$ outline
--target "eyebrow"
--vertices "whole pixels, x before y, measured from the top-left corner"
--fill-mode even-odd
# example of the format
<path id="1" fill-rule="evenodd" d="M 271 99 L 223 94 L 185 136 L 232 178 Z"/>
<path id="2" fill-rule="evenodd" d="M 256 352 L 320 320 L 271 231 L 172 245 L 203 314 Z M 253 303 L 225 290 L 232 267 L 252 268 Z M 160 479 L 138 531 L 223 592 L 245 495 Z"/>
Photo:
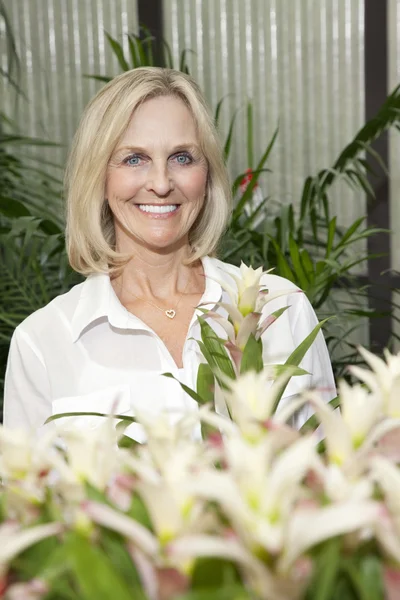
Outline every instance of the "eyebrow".
<path id="1" fill-rule="evenodd" d="M 184 143 L 182 144 L 178 144 L 168 151 L 172 154 L 179 151 L 189 151 L 200 152 L 200 149 L 198 145 L 194 143 Z M 148 149 L 132 145 L 128 146 L 124 146 L 116 149 L 115 153 L 127 151 L 145 154 L 149 152 Z"/>

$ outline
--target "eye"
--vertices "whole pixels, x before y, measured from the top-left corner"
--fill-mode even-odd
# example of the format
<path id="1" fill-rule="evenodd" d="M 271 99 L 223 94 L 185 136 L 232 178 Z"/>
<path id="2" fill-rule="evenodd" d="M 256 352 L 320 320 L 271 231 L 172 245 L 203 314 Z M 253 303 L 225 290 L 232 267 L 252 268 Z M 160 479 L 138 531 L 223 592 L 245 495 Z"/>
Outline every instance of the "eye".
<path id="1" fill-rule="evenodd" d="M 177 154 L 172 157 L 175 162 L 179 165 L 185 166 L 190 164 L 194 161 L 193 160 L 192 156 L 187 152 L 182 152 Z"/>
<path id="2" fill-rule="evenodd" d="M 125 158 L 123 162 L 127 165 L 130 166 L 139 166 L 140 164 L 141 158 L 139 155 L 133 154 L 135 155 L 131 155 Z"/>

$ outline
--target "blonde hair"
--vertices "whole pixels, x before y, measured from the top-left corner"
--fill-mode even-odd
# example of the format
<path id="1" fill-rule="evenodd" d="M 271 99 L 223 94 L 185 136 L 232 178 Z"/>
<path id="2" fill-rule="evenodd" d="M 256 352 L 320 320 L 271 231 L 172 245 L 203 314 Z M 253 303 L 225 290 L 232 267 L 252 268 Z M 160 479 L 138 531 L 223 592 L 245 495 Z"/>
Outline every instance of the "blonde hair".
<path id="1" fill-rule="evenodd" d="M 109 161 L 117 144 L 127 128 L 133 112 L 139 105 L 151 98 L 162 96 L 175 96 L 181 99 L 190 110 L 195 122 L 200 146 L 208 165 L 208 177 L 205 203 L 189 234 L 189 240 L 192 251 L 188 264 L 208 254 L 214 254 L 220 239 L 227 225 L 231 209 L 231 194 L 228 176 L 218 135 L 213 120 L 200 89 L 191 77 L 179 71 L 154 67 L 132 69 L 118 76 L 101 89 L 86 107 L 73 141 L 65 176 L 65 185 L 67 205 L 67 217 L 66 238 L 69 260 L 73 269 L 85 275 L 98 272 L 110 272 L 123 266 L 130 258 L 115 251 L 115 234 L 113 218 L 105 197 L 106 174 Z"/>

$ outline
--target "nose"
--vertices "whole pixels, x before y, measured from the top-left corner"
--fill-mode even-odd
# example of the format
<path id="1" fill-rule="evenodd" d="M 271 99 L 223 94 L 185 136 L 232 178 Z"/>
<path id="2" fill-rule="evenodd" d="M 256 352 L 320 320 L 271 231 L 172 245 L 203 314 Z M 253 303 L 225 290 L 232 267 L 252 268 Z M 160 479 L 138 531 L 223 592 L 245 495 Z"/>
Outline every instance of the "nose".
<path id="1" fill-rule="evenodd" d="M 170 174 L 167 167 L 164 163 L 155 161 L 151 166 L 148 172 L 145 187 L 146 191 L 152 192 L 158 196 L 167 196 L 174 188 L 173 181 L 170 176 Z"/>

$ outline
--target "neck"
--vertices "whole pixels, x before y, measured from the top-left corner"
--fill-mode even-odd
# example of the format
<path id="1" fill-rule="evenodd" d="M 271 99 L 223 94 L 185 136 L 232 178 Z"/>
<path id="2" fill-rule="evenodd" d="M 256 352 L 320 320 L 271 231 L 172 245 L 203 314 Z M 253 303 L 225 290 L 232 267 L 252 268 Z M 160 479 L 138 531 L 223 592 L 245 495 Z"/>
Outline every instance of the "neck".
<path id="1" fill-rule="evenodd" d="M 122 301 L 126 300 L 131 294 L 144 298 L 155 298 L 172 300 L 184 292 L 195 293 L 201 291 L 204 286 L 201 264 L 191 265 L 184 264 L 189 255 L 189 247 L 185 246 L 173 252 L 159 253 L 143 248 L 137 250 L 132 258 L 125 266 L 120 274 L 112 280 L 113 287 Z"/>

